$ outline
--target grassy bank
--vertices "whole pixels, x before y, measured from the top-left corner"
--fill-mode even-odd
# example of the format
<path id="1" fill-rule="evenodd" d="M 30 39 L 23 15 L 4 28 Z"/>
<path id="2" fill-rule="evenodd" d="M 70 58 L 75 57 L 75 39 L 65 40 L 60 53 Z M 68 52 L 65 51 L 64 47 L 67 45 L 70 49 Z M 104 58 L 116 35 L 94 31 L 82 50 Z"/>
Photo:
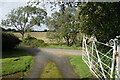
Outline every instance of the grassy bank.
<path id="1" fill-rule="evenodd" d="M 17 49 L 13 49 L 8 51 L 3 51 L 2 55 L 3 53 L 2 58 L 3 58 L 2 61 L 2 75 L 4 76 L 12 74 L 21 73 L 19 72 L 23 72 L 25 73 L 21 76 L 18 77 L 23 77 L 27 75 L 27 73 L 30 69 L 32 65 L 33 61 L 33 58 L 30 54 L 23 50 Z"/>
<path id="2" fill-rule="evenodd" d="M 84 79 L 89 78 L 87 79 L 93 78 L 93 76 L 90 72 L 88 67 L 84 62 L 82 59 L 82 56 L 69 56 L 71 65 L 72 65 L 75 72 L 80 78 L 80 79 Z"/>

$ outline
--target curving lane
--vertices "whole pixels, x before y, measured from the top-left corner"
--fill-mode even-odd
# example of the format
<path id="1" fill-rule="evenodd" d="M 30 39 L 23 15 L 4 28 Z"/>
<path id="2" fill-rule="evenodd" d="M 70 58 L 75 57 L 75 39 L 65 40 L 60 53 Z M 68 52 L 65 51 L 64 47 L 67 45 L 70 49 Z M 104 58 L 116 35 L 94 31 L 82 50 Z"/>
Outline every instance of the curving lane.
<path id="1" fill-rule="evenodd" d="M 26 78 L 40 78 L 40 74 L 41 74 L 46 64 L 50 61 L 51 61 L 55 62 L 61 73 L 64 79 L 65 78 L 77 78 L 77 77 L 72 68 L 68 59 L 68 58 L 59 57 L 56 55 L 81 55 L 82 52 L 79 50 L 72 50 L 58 49 L 54 49 L 42 48 L 38 48 L 22 47 L 17 47 L 17 48 L 26 50 L 27 51 L 34 56 L 34 63 L 31 70 L 28 74 L 28 77 Z"/>

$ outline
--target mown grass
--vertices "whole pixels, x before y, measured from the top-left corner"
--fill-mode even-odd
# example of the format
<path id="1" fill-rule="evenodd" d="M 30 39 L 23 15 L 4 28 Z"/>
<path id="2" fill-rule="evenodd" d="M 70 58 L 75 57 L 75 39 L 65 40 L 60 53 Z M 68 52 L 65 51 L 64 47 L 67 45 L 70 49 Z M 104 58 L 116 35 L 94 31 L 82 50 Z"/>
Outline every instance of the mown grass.
<path id="1" fill-rule="evenodd" d="M 33 58 L 30 54 L 23 50 L 19 49 L 14 49 L 7 51 L 3 51 L 2 55 L 3 54 L 2 58 L 3 57 L 4 58 L 0 60 L 2 60 L 2 74 L 3 76 L 6 75 L 12 74 L 20 72 L 25 72 L 25 76 L 26 75 L 28 71 L 29 71 L 31 67 L 33 62 Z"/>
<path id="2" fill-rule="evenodd" d="M 88 78 L 89 79 L 94 78 L 92 74 L 90 72 L 88 67 L 84 62 L 82 59 L 82 56 L 66 56 L 70 58 L 70 62 L 73 67 L 73 68 L 75 72 L 80 78 L 80 79 L 84 79 Z"/>
<path id="3" fill-rule="evenodd" d="M 40 74 L 40 78 L 63 78 L 58 68 L 54 62 L 49 62 L 45 67 L 41 75 Z"/>
<path id="4" fill-rule="evenodd" d="M 48 46 L 44 47 L 46 48 L 50 48 L 61 49 L 75 49 L 80 50 L 81 48 L 82 47 L 70 46 L 70 47 L 63 43 L 64 44 L 60 45 L 55 43 L 49 43 Z"/>
<path id="5" fill-rule="evenodd" d="M 70 47 L 65 44 L 60 45 L 56 43 L 46 43 L 47 46 L 40 46 L 37 48 L 49 48 L 62 49 L 72 49 L 81 50 L 82 48 L 81 47 L 71 46 Z M 31 47 L 22 43 L 20 43 L 19 46 L 20 46 Z"/>

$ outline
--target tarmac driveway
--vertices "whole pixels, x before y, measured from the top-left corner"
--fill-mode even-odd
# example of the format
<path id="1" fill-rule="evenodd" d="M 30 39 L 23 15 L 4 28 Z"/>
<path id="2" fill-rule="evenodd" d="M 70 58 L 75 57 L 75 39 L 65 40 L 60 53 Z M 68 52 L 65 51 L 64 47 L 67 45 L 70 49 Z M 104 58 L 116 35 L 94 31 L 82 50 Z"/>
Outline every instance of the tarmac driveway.
<path id="1" fill-rule="evenodd" d="M 41 48 L 37 48 L 21 47 L 17 47 L 17 48 L 26 50 L 27 51 L 34 56 L 34 63 L 30 72 L 29 73 L 27 78 L 40 78 L 40 74 L 41 74 L 46 64 L 50 61 L 51 61 L 55 62 L 61 73 L 64 79 L 65 78 L 77 78 L 77 77 L 72 68 L 68 59 L 68 58 L 59 57 L 56 55 L 81 55 L 81 51 L 79 50 L 71 50 L 59 49 L 55 49 Z"/>

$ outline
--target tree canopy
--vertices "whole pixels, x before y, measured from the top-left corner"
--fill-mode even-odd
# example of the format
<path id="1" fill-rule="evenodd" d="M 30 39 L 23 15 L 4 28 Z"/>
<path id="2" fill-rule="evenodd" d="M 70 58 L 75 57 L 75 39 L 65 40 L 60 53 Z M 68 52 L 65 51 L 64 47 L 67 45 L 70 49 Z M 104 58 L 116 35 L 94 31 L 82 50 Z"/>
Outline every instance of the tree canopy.
<path id="1" fill-rule="evenodd" d="M 28 6 L 24 6 L 26 7 L 20 7 L 16 9 L 14 9 L 7 15 L 7 19 L 6 20 L 2 20 L 1 24 L 7 26 L 9 26 L 17 28 L 17 30 L 21 33 L 22 37 L 23 40 L 24 37 L 24 33 L 29 29 L 35 25 L 39 26 L 42 24 L 40 23 L 45 23 L 45 18 L 47 14 L 46 11 L 45 11 L 42 9 L 34 7 Z"/>
<path id="2" fill-rule="evenodd" d="M 120 2 L 90 2 L 86 3 L 80 3 L 80 6 L 78 6 L 75 8 L 72 6 L 71 5 L 68 9 L 65 5 L 68 5 L 63 3 L 63 7 L 61 7 L 60 12 L 55 12 L 55 13 L 51 15 L 53 16 L 46 19 L 48 19 L 47 24 L 49 28 L 54 28 L 54 30 L 59 31 L 60 35 L 64 37 L 64 39 L 66 39 L 65 37 L 66 35 L 69 39 L 71 35 L 72 37 L 72 30 L 74 30 L 74 29 L 78 32 L 80 32 L 88 35 L 92 35 L 96 36 L 98 40 L 104 42 L 108 42 L 110 39 L 115 37 L 116 36 L 120 35 L 120 10 Z M 74 33 L 76 32 L 74 31 L 73 31 Z M 73 34 L 76 35 L 78 34 Z M 74 12 L 71 12 L 72 11 Z"/>
<path id="3" fill-rule="evenodd" d="M 120 35 L 120 11 L 119 13 L 120 7 L 120 2 L 108 3 L 107 1 L 106 3 L 102 2 L 97 3 L 93 2 L 89 3 L 82 3 L 81 7 L 78 9 L 80 9 L 79 18 L 80 16 L 80 21 L 81 25 L 80 23 L 81 30 L 82 32 L 89 35 L 93 35 L 96 36 L 99 41 L 106 42 L 110 39 L 115 37 L 116 36 Z"/>
<path id="4" fill-rule="evenodd" d="M 76 17 L 76 12 L 77 12 L 76 8 L 69 8 L 71 7 L 65 9 L 64 13 L 61 11 L 53 13 L 51 17 L 49 17 L 46 19 L 46 23 L 49 28 L 54 30 L 55 31 L 52 36 L 55 35 L 53 36 L 61 41 L 63 39 L 66 41 L 67 45 L 67 46 L 71 46 L 76 43 L 77 39 L 76 41 L 77 35 L 79 32 L 79 24 L 80 24 L 78 20 L 77 21 L 78 17 Z"/>

